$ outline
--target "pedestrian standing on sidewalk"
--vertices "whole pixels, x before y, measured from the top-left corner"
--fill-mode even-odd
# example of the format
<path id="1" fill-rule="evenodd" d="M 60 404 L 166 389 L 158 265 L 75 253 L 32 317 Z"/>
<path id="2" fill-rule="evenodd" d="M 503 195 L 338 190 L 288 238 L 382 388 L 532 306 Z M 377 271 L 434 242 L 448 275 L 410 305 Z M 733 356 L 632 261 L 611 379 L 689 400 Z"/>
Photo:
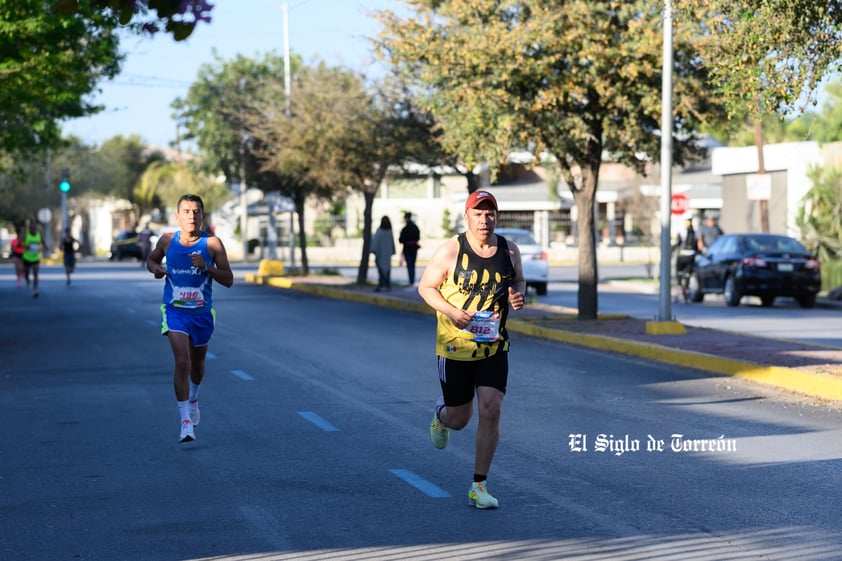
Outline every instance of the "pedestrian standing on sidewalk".
<path id="1" fill-rule="evenodd" d="M 49 251 L 37 221 L 30 219 L 28 227 L 24 236 L 24 251 L 22 258 L 27 287 L 30 287 L 30 271 L 32 274 L 32 298 L 38 298 L 40 260 L 42 255 L 42 249 L 44 253 Z"/>
<path id="2" fill-rule="evenodd" d="M 196 439 L 194 428 L 201 421 L 197 395 L 205 373 L 205 361 L 209 342 L 214 330 L 216 316 L 212 299 L 213 280 L 226 287 L 232 286 L 234 279 L 226 251 L 220 239 L 202 230 L 204 219 L 203 201 L 198 195 L 186 194 L 179 197 L 175 219 L 181 230 L 163 234 L 147 258 L 146 267 L 158 279 L 164 278 L 162 313 L 162 334 L 168 337 L 174 359 L 174 389 L 180 416 L 180 429 L 179 442 L 187 442 Z"/>
<path id="3" fill-rule="evenodd" d="M 705 253 L 712 244 L 724 233 L 718 223 L 716 216 L 709 214 L 706 218 L 705 222 L 701 227 L 697 237 L 697 248 L 700 253 Z"/>
<path id="4" fill-rule="evenodd" d="M 376 231 L 372 239 L 371 246 L 371 251 L 375 256 L 375 262 L 378 273 L 378 285 L 374 292 L 379 292 L 382 290 L 391 291 L 391 263 L 392 257 L 396 252 L 391 222 L 388 216 L 383 216 L 379 227 Z"/>
<path id="5" fill-rule="evenodd" d="M 430 428 L 431 439 L 435 447 L 441 449 L 448 444 L 451 429 L 458 430 L 466 427 L 473 415 L 473 402 L 476 394 L 479 419 L 477 430 L 473 483 L 468 493 L 470 503 L 480 509 L 497 508 L 500 502 L 487 491 L 487 478 L 499 439 L 501 411 L 507 383 L 509 339 L 505 324 L 510 309 L 519 310 L 524 306 L 525 283 L 518 246 L 494 233 L 498 207 L 495 197 L 487 191 L 481 190 L 471 194 L 466 201 L 464 219 L 468 230 L 447 241 L 434 252 L 420 280 L 418 291 L 427 304 L 437 312 L 436 352 L 438 372 L 442 394 L 437 400 Z"/>
<path id="6" fill-rule="evenodd" d="M 402 255 L 407 267 L 409 286 L 413 286 L 415 283 L 416 261 L 419 248 L 420 232 L 418 226 L 413 222 L 411 211 L 404 214 L 405 225 L 402 229 L 399 235 L 399 243 L 402 244 Z"/>
<path id="7" fill-rule="evenodd" d="M 75 254 L 79 248 L 79 242 L 71 235 L 71 229 L 67 227 L 62 238 L 63 260 L 66 276 L 66 283 L 69 287 L 71 283 L 71 274 L 75 271 L 76 258 Z"/>

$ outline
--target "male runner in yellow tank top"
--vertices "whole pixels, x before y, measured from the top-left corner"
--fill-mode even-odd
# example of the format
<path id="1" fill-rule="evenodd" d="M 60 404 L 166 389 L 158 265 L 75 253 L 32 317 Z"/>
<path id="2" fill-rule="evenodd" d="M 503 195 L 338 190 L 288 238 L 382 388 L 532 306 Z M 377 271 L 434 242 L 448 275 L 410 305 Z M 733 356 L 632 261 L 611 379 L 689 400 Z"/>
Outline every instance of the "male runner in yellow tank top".
<path id="1" fill-rule="evenodd" d="M 420 295 L 437 313 L 436 355 L 442 395 L 437 402 L 430 426 L 431 438 L 435 447 L 441 449 L 447 445 L 450 430 L 464 429 L 472 417 L 475 394 L 479 418 L 476 438 L 474 482 L 468 494 L 470 502 L 478 508 L 498 508 L 499 502 L 486 489 L 486 480 L 499 439 L 500 418 L 508 374 L 508 356 L 509 340 L 505 325 L 509 309 L 520 310 L 524 305 L 525 283 L 518 246 L 494 234 L 498 207 L 495 197 L 487 191 L 480 190 L 471 194 L 466 201 L 464 219 L 468 231 L 450 239 L 435 251 L 424 271 L 418 289 Z"/>

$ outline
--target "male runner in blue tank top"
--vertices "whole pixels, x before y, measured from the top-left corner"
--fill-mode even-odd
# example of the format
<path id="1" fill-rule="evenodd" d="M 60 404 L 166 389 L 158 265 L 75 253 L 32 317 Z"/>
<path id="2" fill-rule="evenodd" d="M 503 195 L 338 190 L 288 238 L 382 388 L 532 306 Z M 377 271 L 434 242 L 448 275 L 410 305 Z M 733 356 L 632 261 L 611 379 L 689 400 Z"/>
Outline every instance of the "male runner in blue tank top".
<path id="1" fill-rule="evenodd" d="M 487 476 L 498 444 L 501 412 L 507 382 L 509 340 L 505 325 L 509 309 L 520 310 L 524 305 L 525 281 L 518 247 L 494 233 L 498 208 L 496 198 L 489 191 L 479 190 L 469 195 L 466 202 L 464 218 L 468 231 L 450 239 L 434 252 L 419 282 L 419 294 L 437 313 L 436 355 L 442 395 L 437 402 L 430 426 L 430 434 L 434 446 L 440 449 L 446 447 L 451 429 L 460 430 L 468 424 L 473 414 L 473 400 L 476 393 L 479 418 L 476 437 L 474 481 L 468 493 L 470 503 L 481 509 L 499 507 L 498 500 L 489 493 L 486 486 Z"/>
<path id="2" fill-rule="evenodd" d="M 180 443 L 195 440 L 194 427 L 199 424 L 198 390 L 205 374 L 205 360 L 209 341 L 214 330 L 215 316 L 212 299 L 213 280 L 227 287 L 232 286 L 234 279 L 225 248 L 219 238 L 202 231 L 204 212 L 202 199 L 198 195 L 187 194 L 180 197 L 177 204 L 176 220 L 181 231 L 163 234 L 147 259 L 146 267 L 158 279 L 165 278 L 162 306 L 162 334 L 168 337 L 174 357 L 174 388 L 180 414 Z"/>

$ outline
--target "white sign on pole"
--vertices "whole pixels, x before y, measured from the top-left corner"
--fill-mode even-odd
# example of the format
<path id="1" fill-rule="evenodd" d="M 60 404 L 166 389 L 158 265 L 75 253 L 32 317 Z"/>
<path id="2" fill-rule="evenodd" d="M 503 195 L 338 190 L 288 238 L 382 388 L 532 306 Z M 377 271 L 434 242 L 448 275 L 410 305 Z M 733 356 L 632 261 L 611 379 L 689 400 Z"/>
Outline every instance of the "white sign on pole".
<path id="1" fill-rule="evenodd" d="M 772 180 L 770 174 L 752 174 L 746 176 L 746 191 L 748 200 L 770 200 L 771 196 Z"/>

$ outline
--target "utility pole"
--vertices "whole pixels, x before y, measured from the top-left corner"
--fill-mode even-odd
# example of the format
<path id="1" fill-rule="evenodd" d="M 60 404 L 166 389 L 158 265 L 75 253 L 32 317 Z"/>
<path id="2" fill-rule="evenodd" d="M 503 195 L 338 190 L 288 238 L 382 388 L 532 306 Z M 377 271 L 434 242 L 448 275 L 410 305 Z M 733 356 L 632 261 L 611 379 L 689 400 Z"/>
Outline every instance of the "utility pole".
<path id="1" fill-rule="evenodd" d="M 673 29 L 672 10 L 670 0 L 665 0 L 663 31 L 662 92 L 661 147 L 660 169 L 661 181 L 660 218 L 661 223 L 660 238 L 660 249 L 661 257 L 660 266 L 659 321 L 668 322 L 672 320 L 671 299 L 671 186 L 672 160 L 672 123 L 673 103 L 672 99 Z"/>
<path id="2" fill-rule="evenodd" d="M 292 117 L 291 106 L 291 70 L 289 40 L 289 7 L 288 2 L 283 2 L 282 6 L 283 18 L 283 32 L 284 78 L 285 103 L 287 119 Z M 294 210 L 290 210 L 289 215 L 289 243 L 290 265 L 293 269 L 295 266 L 295 247 L 294 224 Z M 270 206 L 270 220 L 272 220 L 272 213 L 273 209 Z"/>

